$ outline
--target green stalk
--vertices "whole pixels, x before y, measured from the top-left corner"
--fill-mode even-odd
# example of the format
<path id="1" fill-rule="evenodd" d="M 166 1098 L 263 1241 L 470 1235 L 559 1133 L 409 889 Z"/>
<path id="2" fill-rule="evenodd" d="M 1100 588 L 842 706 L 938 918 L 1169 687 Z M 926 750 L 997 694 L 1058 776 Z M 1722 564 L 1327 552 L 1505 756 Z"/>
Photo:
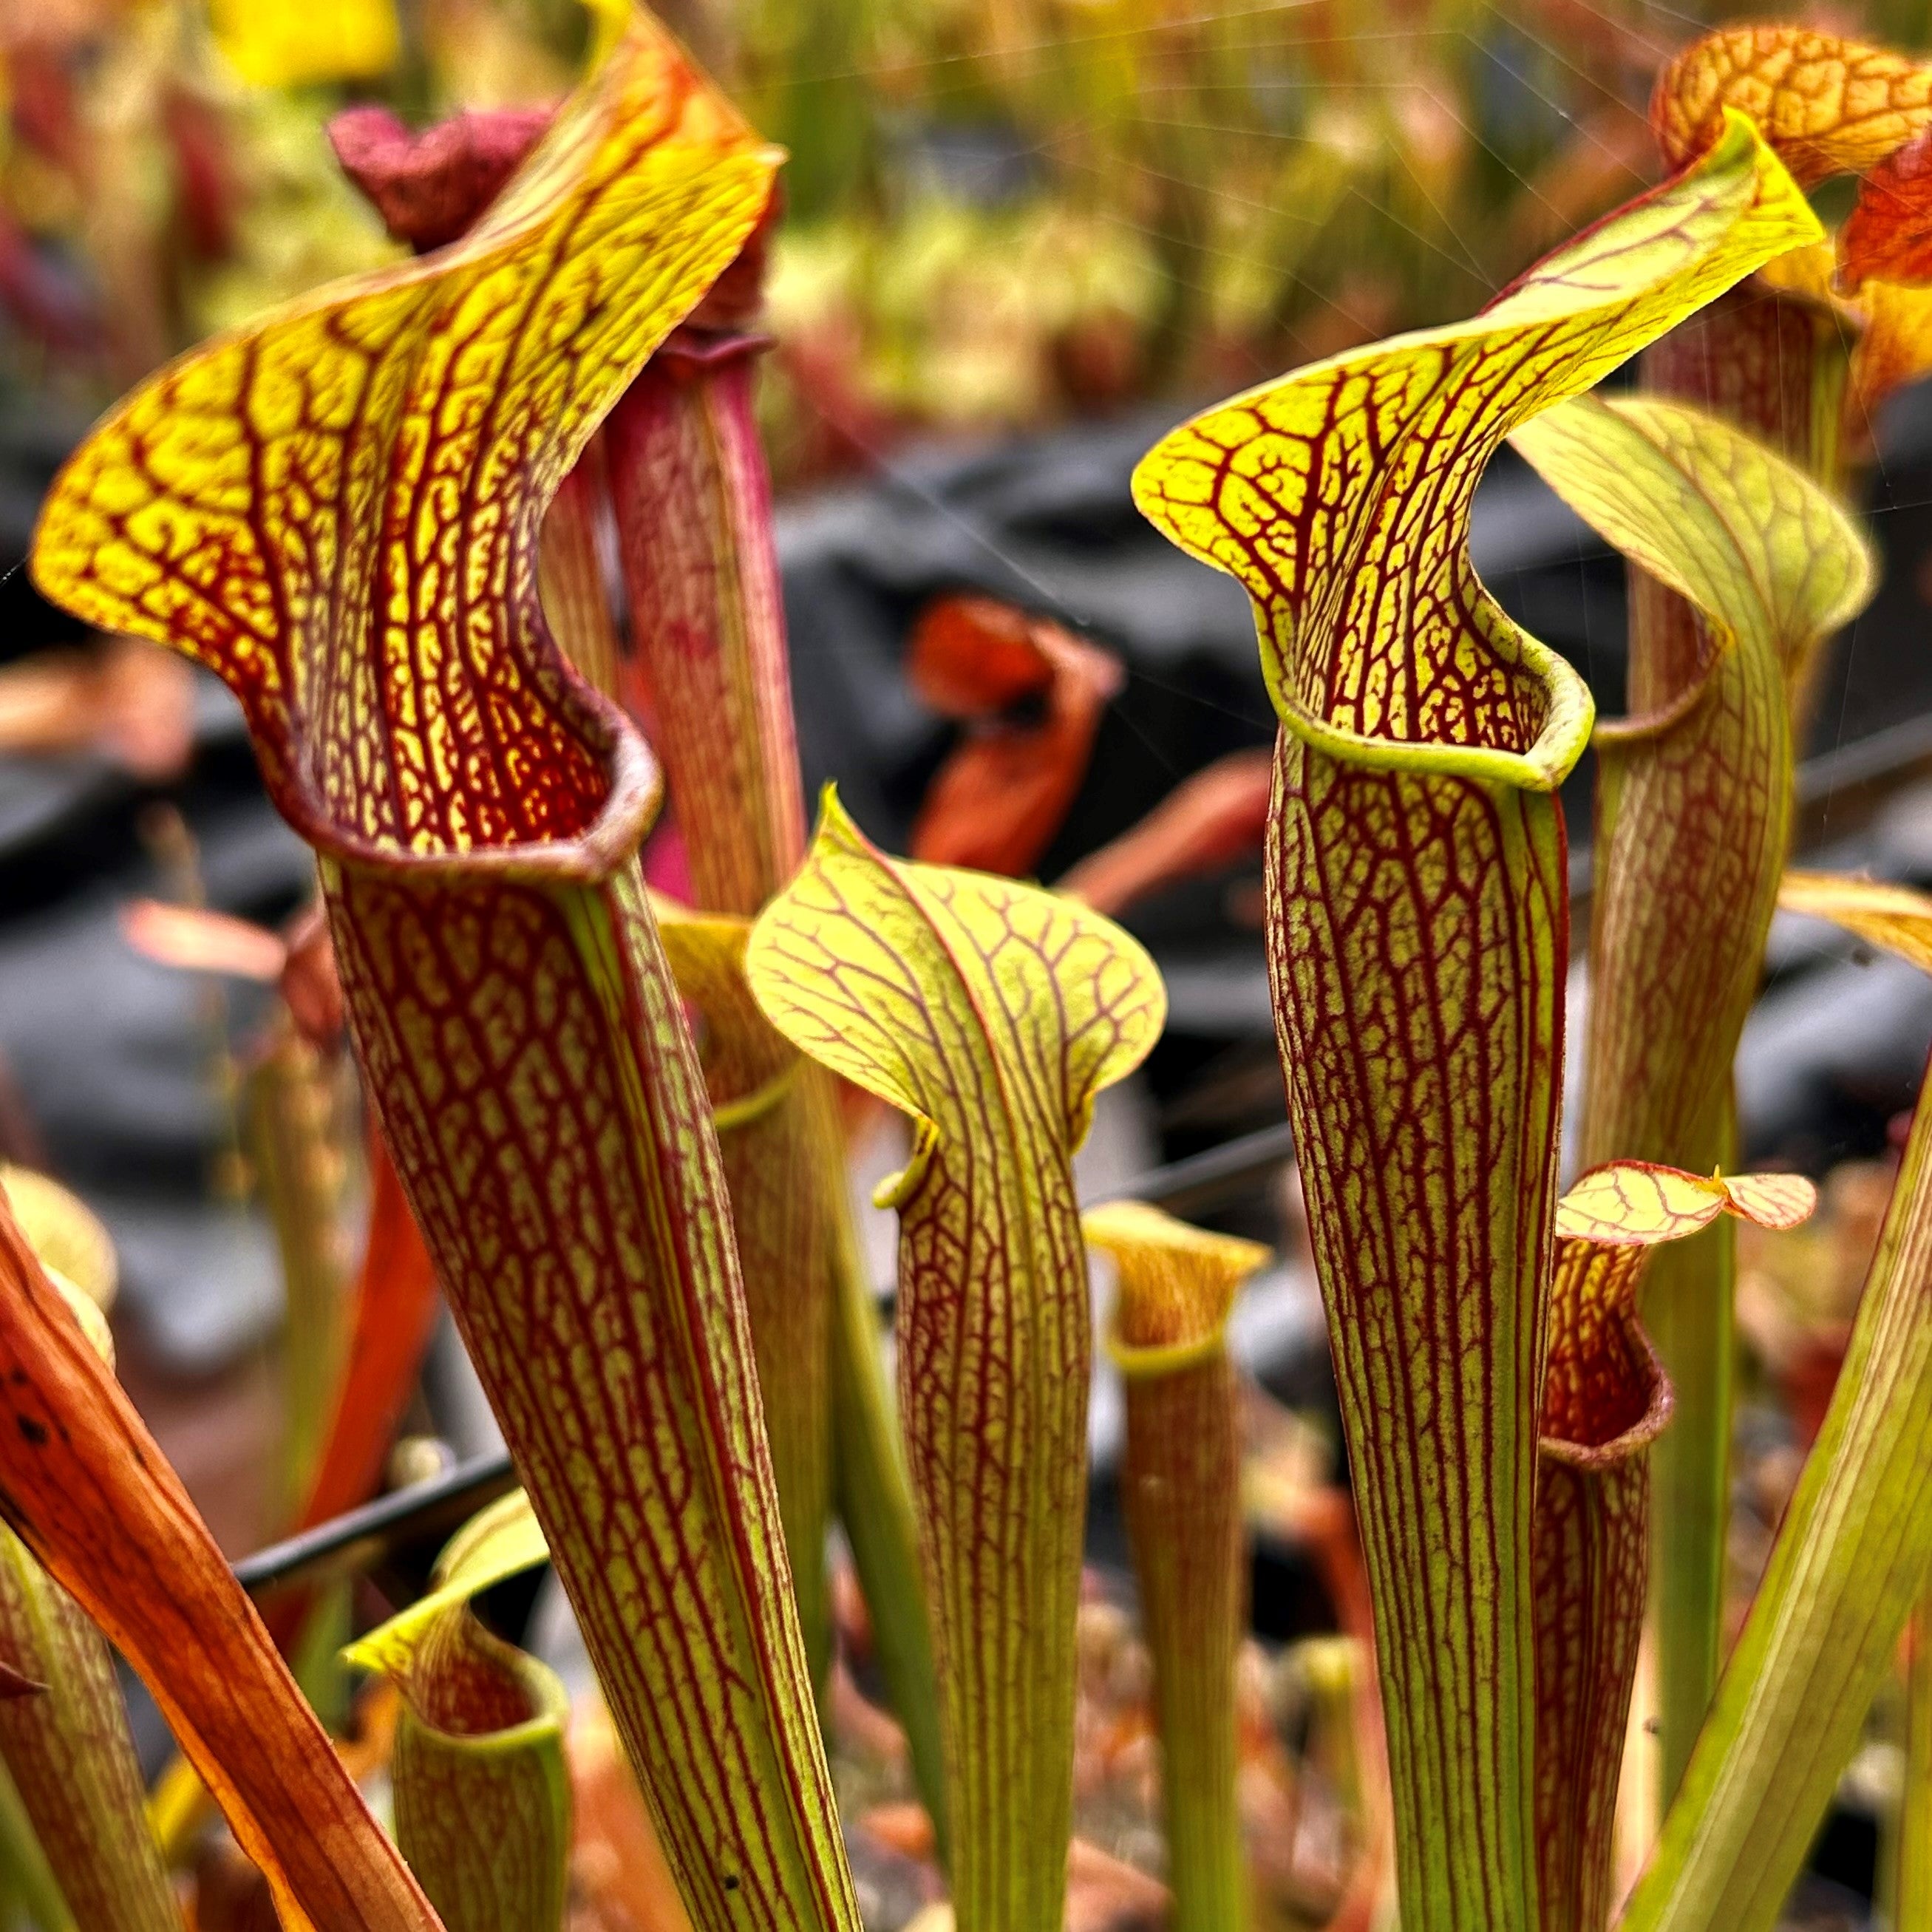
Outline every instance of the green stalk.
<path id="1" fill-rule="evenodd" d="M 332 1136 L 338 1130 L 328 1064 L 284 1017 L 267 1048 L 246 1074 L 245 1120 L 257 1197 L 266 1210 L 275 1237 L 285 1295 L 281 1352 L 284 1429 L 278 1478 L 278 1505 L 288 1521 L 299 1516 L 322 1454 L 340 1382 L 346 1339 L 344 1316 L 350 1263 L 344 1250 L 341 1204 L 342 1154 Z M 348 1633 L 348 1588 L 338 1584 L 290 1613 L 304 1618 L 288 1654 L 299 1686 L 326 1724 L 338 1728 L 346 1714 L 347 1681 L 336 1655 Z"/>
<path id="2" fill-rule="evenodd" d="M 823 1709 L 831 1660 L 832 1636 L 825 1559 L 831 1492 L 830 1284 L 826 1268 L 829 1204 L 823 1190 L 811 1186 L 826 1129 L 800 1078 L 805 1064 L 764 1018 L 744 980 L 742 953 L 750 924 L 741 917 L 690 914 L 667 902 L 658 911 L 660 932 L 680 992 L 704 1019 L 701 1058 L 732 1205 L 763 1410 L 806 1651 Z"/>
<path id="3" fill-rule="evenodd" d="M 1154 1662 L 1174 1932 L 1235 1932 L 1250 1918 L 1246 1860 L 1239 1806 L 1236 1665 L 1246 1624 L 1247 1550 L 1241 1512 L 1240 1453 L 1234 1370 L 1225 1345 L 1225 1326 L 1240 1281 L 1268 1258 L 1259 1245 L 1198 1230 L 1136 1202 L 1092 1210 L 1082 1220 L 1088 1244 L 1114 1257 L 1119 1278 L 1110 1351 L 1124 1378 L 1127 1426 L 1121 1489 L 1139 1588 L 1143 1628 Z"/>
<path id="4" fill-rule="evenodd" d="M 1648 1615 L 1654 1634 L 1660 1799 L 1666 1804 L 1682 1778 L 1719 1674 L 1728 1558 L 1730 1466 L 1735 1373 L 1735 1228 L 1720 1223 L 1654 1262 L 1644 1295 L 1645 1324 L 1676 1396 L 1672 1421 L 1651 1451 L 1651 1600 Z M 1679 1158 L 1707 1172 L 1720 1164 L 1721 1154 L 1706 1163 L 1699 1148 L 1685 1142 Z"/>
<path id="5" fill-rule="evenodd" d="M 1232 1370 L 1223 1349 L 1177 1370 L 1141 1372 L 1125 1348 L 1117 1357 L 1128 1380 L 1126 1504 L 1147 1636 L 1154 1658 L 1162 1762 L 1162 1798 L 1176 1932 L 1229 1932 L 1249 1922 L 1248 1881 L 1238 1794 L 1238 1746 L 1234 1672 L 1245 1606 L 1246 1552 L 1239 1522 L 1239 1468 Z"/>
<path id="6" fill-rule="evenodd" d="M 284 1288 L 285 1325 L 283 1350 L 284 1421 L 279 1501 L 284 1510 L 292 1514 L 305 1493 L 329 1416 L 342 1354 L 344 1286 L 347 1270 L 339 1214 L 342 1160 L 331 1140 L 332 1099 L 326 1071 L 316 1052 L 285 1023 L 246 1078 L 247 1114 L 257 1191 L 274 1232 Z"/>
<path id="7" fill-rule="evenodd" d="M 915 1784 L 933 1822 L 941 1866 L 949 1859 L 948 1816 L 932 1628 L 922 1580 L 916 1524 L 900 1436 L 892 1414 L 883 1364 L 880 1324 L 848 1203 L 843 1204 L 833 1221 L 834 1265 L 832 1354 L 836 1502 L 866 1603 L 886 1691 L 908 1740 Z M 836 1100 L 830 1082 L 820 1078 L 814 1082 L 832 1110 Z"/>
<path id="8" fill-rule="evenodd" d="M 110 1654 L 101 1636 L 72 1598 L 50 1578 L 10 1529 L 0 1529 L 0 1662 L 44 1690 L 0 1700 L 0 1748 L 32 1832 L 75 1918 L 90 1932 L 179 1932 L 179 1910 L 146 1818 L 145 1787 Z"/>
<path id="9" fill-rule="evenodd" d="M 36 1932 L 80 1932 L 4 1760 L 0 1762 L 0 1910 L 10 1932 L 22 1911 Z"/>
<path id="10" fill-rule="evenodd" d="M 1904 1727 L 1901 1787 L 1881 1881 L 1886 1890 L 1878 1902 L 1885 1922 L 1896 1932 L 1924 1932 L 1932 1925 L 1932 1598 L 1922 1594 L 1913 1611 L 1907 1639 L 1909 1652 L 1904 1684 Z"/>

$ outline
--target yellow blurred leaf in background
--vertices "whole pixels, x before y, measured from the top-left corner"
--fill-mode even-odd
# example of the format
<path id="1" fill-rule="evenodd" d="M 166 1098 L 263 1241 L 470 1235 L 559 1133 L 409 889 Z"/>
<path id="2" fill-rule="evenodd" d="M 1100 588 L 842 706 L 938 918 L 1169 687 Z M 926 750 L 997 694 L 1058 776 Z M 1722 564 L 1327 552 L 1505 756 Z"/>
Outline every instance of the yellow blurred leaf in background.
<path id="1" fill-rule="evenodd" d="M 394 65 L 400 52 L 400 32 L 392 0 L 211 0 L 211 20 L 217 44 L 239 76 L 252 85 L 274 89 L 369 78 L 384 74 Z"/>

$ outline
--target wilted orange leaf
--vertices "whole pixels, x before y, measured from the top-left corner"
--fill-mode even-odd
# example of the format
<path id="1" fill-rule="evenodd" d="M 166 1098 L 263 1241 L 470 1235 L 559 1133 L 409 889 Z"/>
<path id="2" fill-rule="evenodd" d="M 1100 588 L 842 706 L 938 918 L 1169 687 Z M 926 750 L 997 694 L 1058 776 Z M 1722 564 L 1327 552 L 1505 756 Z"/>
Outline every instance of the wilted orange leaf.
<path id="1" fill-rule="evenodd" d="M 0 1480 L 0 1510 L 52 1575 L 78 1600 L 140 1674 L 223 1809 L 238 1841 L 268 1876 L 286 1927 L 325 1932 L 437 1932 L 438 1921 L 356 1790 L 180 1483 L 107 1367 L 5 1214 L 0 1212 L 0 1420 L 8 1448 Z"/>
<path id="2" fill-rule="evenodd" d="M 1052 665 L 1034 634 L 1034 620 L 1012 606 L 988 596 L 962 594 L 937 598 L 922 611 L 910 640 L 905 665 L 906 677 L 925 703 L 944 715 L 965 721 L 1004 710 L 1046 691 L 1052 680 Z"/>
<path id="3" fill-rule="evenodd" d="M 910 852 L 919 860 L 1016 876 L 1030 872 L 1058 829 L 1085 773 L 1102 712 L 1121 685 L 1121 668 L 1114 656 L 1058 626 L 985 596 L 946 598 L 928 608 L 914 634 L 906 670 L 915 688 L 932 707 L 968 724 L 968 734 L 934 778 L 910 836 Z M 1040 700 L 1044 714 L 1036 721 L 1017 721 L 1004 714 L 1028 700 Z"/>
<path id="4" fill-rule="evenodd" d="M 140 639 L 111 637 L 83 651 L 61 648 L 41 651 L 0 669 L 0 750 L 35 756 L 92 749 L 107 754 L 136 778 L 165 782 L 180 776 L 192 752 L 194 696 L 192 676 L 179 660 Z"/>
<path id="5" fill-rule="evenodd" d="M 1777 900 L 1781 910 L 1830 921 L 1871 944 L 1891 952 L 1932 974 L 1932 898 L 1910 887 L 1868 879 L 1792 870 L 1784 874 Z"/>
<path id="6" fill-rule="evenodd" d="M 1259 853 L 1264 838 L 1273 778 L 1273 754 L 1258 749 L 1231 754 L 1184 781 L 1138 823 L 1074 866 L 1057 881 L 1057 887 L 1112 917 L 1164 888 Z"/>

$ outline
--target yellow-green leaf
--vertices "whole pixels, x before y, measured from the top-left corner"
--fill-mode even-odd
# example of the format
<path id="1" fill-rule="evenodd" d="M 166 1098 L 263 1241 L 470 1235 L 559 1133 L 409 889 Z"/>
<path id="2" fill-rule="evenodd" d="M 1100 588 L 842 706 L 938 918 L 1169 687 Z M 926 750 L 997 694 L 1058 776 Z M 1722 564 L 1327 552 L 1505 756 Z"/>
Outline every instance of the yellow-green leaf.
<path id="1" fill-rule="evenodd" d="M 1637 1322 L 1636 1286 L 1653 1246 L 1684 1239 L 1725 1215 L 1774 1230 L 1798 1226 L 1816 1208 L 1816 1189 L 1804 1176 L 1775 1173 L 1702 1176 L 1649 1162 L 1619 1160 L 1589 1171 L 1558 1202 L 1542 1421 L 1543 1454 L 1577 1469 L 1597 1470 L 1624 1460 L 1654 1440 L 1670 1418 L 1671 1391 Z"/>
<path id="2" fill-rule="evenodd" d="M 1800 677 L 1812 652 L 1868 603 L 1877 582 L 1874 553 L 1855 521 L 1832 496 L 1792 465 L 1735 428 L 1701 410 L 1646 395 L 1580 398 L 1524 424 L 1511 440 L 1571 508 L 1635 564 L 1694 604 L 1711 628 L 1710 657 L 1742 647 L 1766 652 L 1790 681 Z M 1614 745 L 1628 741 L 1628 726 L 1599 733 Z M 1694 702 L 1700 686 L 1674 694 L 1678 706 Z"/>
<path id="3" fill-rule="evenodd" d="M 758 919 L 747 956 L 752 987 L 773 1024 L 805 1052 L 913 1117 L 916 1141 L 911 1163 L 880 1192 L 901 1215 L 900 1400 L 935 1628 L 956 1905 L 962 1932 L 1059 1924 L 1070 1821 L 1075 1633 L 1085 1502 L 1085 1420 L 1090 1348 L 1088 1284 L 1070 1168 L 1099 1090 L 1131 1071 L 1154 1042 L 1166 1010 L 1159 975 L 1136 944 L 1078 904 L 1000 878 L 890 860 L 866 842 L 829 792 L 805 866 Z"/>
<path id="4" fill-rule="evenodd" d="M 914 1119 L 921 1132 L 912 1166 L 880 1185 L 881 1204 L 899 1205 L 914 1192 L 937 1141 L 970 1145 L 983 1120 L 1052 1136 L 1067 1155 L 1084 1142 L 1096 1094 L 1130 1073 L 1150 1048 L 1165 1020 L 1165 998 L 1158 974 L 1143 950 L 1112 923 L 1072 900 L 995 876 L 890 860 L 864 839 L 829 788 L 806 868 L 754 926 L 746 963 L 753 991 L 772 1023 L 803 1052 Z M 976 1098 L 964 1075 L 971 1066 L 1001 1077 L 998 1090 Z M 1012 1088 L 1015 1069 L 1032 1073 L 1023 1090 Z"/>
<path id="5" fill-rule="evenodd" d="M 1592 711 L 1582 681 L 1486 596 L 1468 557 L 1468 508 L 1484 464 L 1510 431 L 1595 381 L 1764 261 L 1820 233 L 1795 184 L 1740 116 L 1696 164 L 1532 268 L 1478 317 L 1349 351 L 1234 399 L 1168 435 L 1136 472 L 1136 502 L 1175 543 L 1243 582 L 1254 601 L 1264 675 L 1281 722 L 1268 868 L 1269 951 L 1277 1023 L 1362 1517 L 1391 1750 L 1402 1916 L 1413 1932 L 1535 1923 L 1531 1517 L 1552 1210 L 1567 913 L 1563 832 L 1552 793 L 1585 748 Z"/>
<path id="6" fill-rule="evenodd" d="M 27 1241 L 49 1272 L 80 1290 L 98 1312 L 110 1310 L 118 1286 L 118 1263 L 110 1237 L 96 1216 L 76 1196 L 46 1175 L 24 1167 L 0 1165 L 0 1190 Z"/>
<path id="7" fill-rule="evenodd" d="M 536 602 L 537 534 L 543 512 L 599 420 L 647 356 L 734 255 L 764 208 L 777 160 L 641 13 L 618 50 L 565 105 L 529 160 L 471 232 L 446 250 L 316 291 L 196 350 L 140 385 L 100 423 L 61 471 L 42 509 L 31 566 L 43 592 L 92 621 L 173 644 L 223 674 L 241 698 L 278 808 L 316 843 L 346 856 L 452 857 L 493 847 L 582 839 L 603 814 L 598 855 L 608 862 L 650 802 L 646 768 L 628 748 L 619 757 L 612 716 L 566 679 Z M 551 871 L 580 876 L 587 862 L 574 852 L 551 860 Z"/>
<path id="8" fill-rule="evenodd" d="M 404 1684 L 391 1767 L 398 1844 L 449 1932 L 561 1932 L 568 1898 L 572 1826 L 571 1777 L 564 1744 L 571 1713 L 565 1686 L 545 1665 L 490 1635 L 466 1608 L 447 1610 L 425 1635 Z"/>
<path id="9" fill-rule="evenodd" d="M 831 1108 L 822 1106 L 796 1051 L 765 1019 L 746 981 L 743 963 L 749 920 L 664 907 L 658 914 L 668 959 L 680 990 L 704 1019 L 700 1052 L 730 1191 L 763 1408 L 801 1624 L 815 1682 L 823 1685 L 831 1660 L 832 1629 L 824 1563 L 832 1491 L 831 1334 L 832 1216 L 844 1209 L 844 1151 Z"/>
<path id="10" fill-rule="evenodd" d="M 1564 1193 L 1558 1204 L 1556 1226 L 1559 1242 L 1578 1241 L 1605 1246 L 1645 1246 L 1694 1233 L 1728 1211 L 1769 1228 L 1788 1228 L 1807 1219 L 1816 1205 L 1816 1188 L 1802 1175 L 1774 1173 L 1702 1177 L 1641 1161 L 1618 1161 L 1589 1172 Z"/>

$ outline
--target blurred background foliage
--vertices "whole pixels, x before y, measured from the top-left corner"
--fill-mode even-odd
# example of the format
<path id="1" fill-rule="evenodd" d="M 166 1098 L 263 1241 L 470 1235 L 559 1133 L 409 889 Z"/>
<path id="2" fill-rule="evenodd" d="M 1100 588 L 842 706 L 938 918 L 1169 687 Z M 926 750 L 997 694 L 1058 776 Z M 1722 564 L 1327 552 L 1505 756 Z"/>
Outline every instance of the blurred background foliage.
<path id="1" fill-rule="evenodd" d="M 910 436 L 1036 427 L 1149 398 L 1222 392 L 1364 339 L 1467 313 L 1545 248 L 1655 172 L 1642 109 L 1660 58 L 1732 8 L 1636 0 L 666 0 L 662 10 L 767 132 L 789 147 L 788 217 L 771 280 L 768 416 L 780 476 L 791 480 L 850 469 Z M 605 0 L 7 0 L 0 10 L 0 302 L 9 320 L 0 380 L 32 395 L 56 387 L 91 408 L 171 352 L 266 304 L 394 252 L 335 167 L 323 129 L 340 106 L 373 99 L 418 122 L 465 106 L 527 104 L 555 98 L 587 56 Z M 1923 46 L 1932 0 L 1874 0 L 1813 10 L 1818 24 Z"/>

